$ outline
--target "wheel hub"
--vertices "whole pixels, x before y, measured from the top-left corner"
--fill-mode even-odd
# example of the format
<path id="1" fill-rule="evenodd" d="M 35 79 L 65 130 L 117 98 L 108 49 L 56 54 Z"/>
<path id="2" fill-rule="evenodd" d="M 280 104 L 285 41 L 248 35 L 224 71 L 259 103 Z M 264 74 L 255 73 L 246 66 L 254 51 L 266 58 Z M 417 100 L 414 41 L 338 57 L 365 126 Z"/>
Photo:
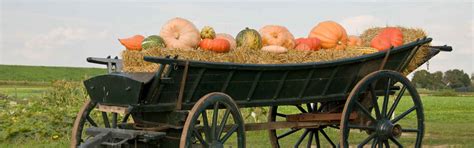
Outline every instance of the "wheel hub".
<path id="1" fill-rule="evenodd" d="M 395 137 L 397 138 L 401 136 L 402 132 L 402 127 L 398 124 L 394 124 L 389 121 L 391 120 L 383 120 L 378 123 L 376 127 L 376 132 L 378 136 L 384 139 L 388 139 L 390 137 Z"/>

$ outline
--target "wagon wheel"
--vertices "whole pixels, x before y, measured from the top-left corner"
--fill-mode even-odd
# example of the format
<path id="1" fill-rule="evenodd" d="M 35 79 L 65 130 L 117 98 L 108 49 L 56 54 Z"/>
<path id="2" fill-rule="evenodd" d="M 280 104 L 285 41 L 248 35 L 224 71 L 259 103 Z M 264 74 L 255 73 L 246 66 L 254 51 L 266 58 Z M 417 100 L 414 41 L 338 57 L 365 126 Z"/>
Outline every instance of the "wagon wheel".
<path id="1" fill-rule="evenodd" d="M 187 117 L 180 140 L 180 148 L 196 147 L 200 146 L 205 147 L 222 147 L 226 144 L 232 143 L 232 144 L 236 143 L 239 148 L 245 147 L 245 138 L 244 121 L 238 108 L 231 97 L 222 93 L 211 93 L 202 97 L 193 107 Z M 235 141 L 230 142 L 229 138 L 233 136 L 236 135 Z M 212 115 L 209 116 L 206 109 L 212 109 Z M 219 110 L 224 112 L 222 118 L 219 114 Z"/>
<path id="2" fill-rule="evenodd" d="M 294 143 L 294 147 L 299 147 L 305 138 L 306 140 L 306 147 L 311 147 L 313 143 L 318 147 L 335 147 L 338 141 L 334 139 L 327 133 L 333 131 L 338 130 L 337 125 L 324 125 L 317 128 L 295 128 L 285 129 L 285 131 L 269 130 L 269 136 L 272 147 L 275 148 L 285 147 L 284 140 L 286 138 L 297 136 L 298 140 Z M 273 122 L 281 120 L 285 120 L 287 115 L 296 113 L 285 112 L 286 109 L 281 109 L 277 106 L 273 106 L 270 108 L 270 112 L 268 116 L 268 122 Z M 289 106 L 287 107 L 292 107 L 291 110 L 298 110 L 299 113 L 303 113 L 314 112 L 312 113 L 321 112 L 326 112 L 322 106 L 318 108 L 318 104 L 312 103 L 307 103 L 309 104 L 304 104 L 305 108 L 301 105 Z"/>
<path id="3" fill-rule="evenodd" d="M 123 116 L 116 113 L 110 113 L 99 111 L 96 107 L 98 103 L 87 100 L 81 108 L 76 117 L 73 127 L 71 137 L 71 143 L 70 148 L 77 147 L 82 143 L 86 141 L 89 137 L 85 134 L 85 130 L 89 127 L 96 127 L 115 128 L 119 128 L 118 125 L 119 120 L 121 119 L 121 123 L 126 123 L 129 118 L 129 114 L 123 115 Z M 108 118 L 110 114 L 113 118 Z"/>
<path id="4" fill-rule="evenodd" d="M 415 88 L 406 77 L 397 72 L 393 71 L 384 70 L 371 73 L 358 82 L 351 92 L 346 102 L 343 112 L 343 117 L 341 121 L 341 146 L 346 147 L 355 143 L 359 147 L 363 147 L 371 142 L 372 147 L 388 147 L 392 146 L 401 147 L 413 144 L 416 148 L 421 146 L 424 130 L 424 117 L 422 105 L 420 97 Z M 349 120 L 349 113 L 357 112 L 359 117 L 367 119 L 364 123 Z M 399 86 L 400 89 L 394 91 L 394 85 Z M 361 97 L 363 93 L 372 97 Z M 375 88 L 384 89 L 377 92 Z M 362 101 L 361 98 L 365 98 L 366 101 Z M 365 102 L 371 102 L 368 106 Z M 377 97 L 380 93 L 381 97 Z M 406 92 L 410 93 L 407 96 Z"/>

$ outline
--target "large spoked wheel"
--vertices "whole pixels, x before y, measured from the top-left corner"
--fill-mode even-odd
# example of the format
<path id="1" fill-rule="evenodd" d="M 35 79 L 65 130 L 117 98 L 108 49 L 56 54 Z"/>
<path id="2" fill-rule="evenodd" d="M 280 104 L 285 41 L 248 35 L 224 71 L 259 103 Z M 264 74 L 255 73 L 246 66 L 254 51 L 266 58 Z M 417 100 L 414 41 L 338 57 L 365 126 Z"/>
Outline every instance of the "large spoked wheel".
<path id="1" fill-rule="evenodd" d="M 211 93 L 202 97 L 193 107 L 187 117 L 180 140 L 180 148 L 199 147 L 211 147 L 220 148 L 227 144 L 236 145 L 240 148 L 245 148 L 245 138 L 244 121 L 238 108 L 230 96 L 222 93 Z M 208 111 L 205 109 L 212 109 L 212 111 Z M 232 141 L 228 139 L 234 139 Z M 223 114 L 218 114 L 223 112 Z"/>
<path id="2" fill-rule="evenodd" d="M 115 128 L 119 128 L 118 125 L 119 119 L 123 123 L 127 122 L 129 118 L 129 114 L 123 115 L 123 116 L 116 113 L 109 113 L 100 111 L 96 108 L 98 103 L 87 100 L 81 108 L 76 117 L 73 127 L 71 137 L 71 143 L 70 148 L 77 147 L 82 143 L 84 143 L 87 139 L 92 137 L 85 135 L 85 130 L 89 127 Z M 109 142 L 115 142 L 114 140 Z M 108 116 L 111 115 L 111 118 Z"/>
<path id="3" fill-rule="evenodd" d="M 406 77 L 395 71 L 382 70 L 370 74 L 357 83 L 351 92 L 346 102 L 343 112 L 343 117 L 341 121 L 341 146 L 346 147 L 357 145 L 357 147 L 363 147 L 370 144 L 374 147 L 388 147 L 392 146 L 401 147 L 421 147 L 424 130 L 424 117 L 422 105 L 420 97 L 415 88 Z M 351 112 L 357 112 L 359 116 L 358 120 L 349 121 L 349 115 Z M 398 87 L 400 89 L 393 89 Z"/>
<path id="4" fill-rule="evenodd" d="M 306 147 L 310 147 L 314 144 L 318 147 L 336 147 L 336 141 L 332 140 L 335 137 L 331 137 L 328 133 L 329 131 L 333 133 L 338 130 L 337 125 L 323 125 L 316 128 L 295 128 L 285 129 L 269 130 L 269 136 L 271 144 L 273 148 L 287 147 L 291 146 L 298 147 L 306 140 Z M 319 103 L 307 103 L 309 104 L 290 106 L 272 106 L 268 115 L 268 122 L 285 121 L 287 115 L 301 113 L 309 113 L 326 112 Z M 295 137 L 299 138 L 295 141 L 293 138 Z"/>

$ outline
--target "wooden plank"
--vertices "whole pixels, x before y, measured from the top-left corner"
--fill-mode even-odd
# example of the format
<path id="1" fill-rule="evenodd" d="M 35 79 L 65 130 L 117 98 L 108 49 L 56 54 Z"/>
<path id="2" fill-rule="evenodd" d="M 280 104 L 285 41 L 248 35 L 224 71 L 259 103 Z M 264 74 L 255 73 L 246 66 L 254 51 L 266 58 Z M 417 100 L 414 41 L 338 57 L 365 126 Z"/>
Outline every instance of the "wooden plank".
<path id="1" fill-rule="evenodd" d="M 245 100 L 250 101 L 255 91 L 256 87 L 257 86 L 259 81 L 260 81 L 260 78 L 262 74 L 262 71 L 259 71 L 255 77 L 253 83 L 247 96 L 247 99 Z"/>
<path id="2" fill-rule="evenodd" d="M 274 95 L 272 99 L 274 99 L 274 100 L 279 97 L 280 93 L 281 92 L 283 87 L 288 75 L 289 71 L 285 71 L 284 75 L 282 76 L 277 87 L 277 90 L 276 90 Z"/>
<path id="3" fill-rule="evenodd" d="M 326 86 L 325 86 L 321 95 L 322 96 L 326 95 L 327 92 L 330 86 L 331 85 L 334 78 L 337 72 L 338 72 L 339 66 L 337 66 L 332 72 L 330 78 L 327 80 L 330 81 L 326 83 Z"/>
<path id="4" fill-rule="evenodd" d="M 225 91 L 226 91 L 228 86 L 230 83 L 230 82 L 232 79 L 235 72 L 233 69 L 232 71 L 230 71 L 227 77 L 223 87 L 222 86 L 221 92 L 225 93 Z"/>
<path id="5" fill-rule="evenodd" d="M 98 110 L 104 112 L 110 112 L 115 113 L 124 114 L 129 112 L 128 107 L 116 106 L 110 106 L 106 105 L 98 104 Z"/>
<path id="6" fill-rule="evenodd" d="M 258 123 L 251 123 L 245 124 L 245 131 L 249 131 L 268 130 L 274 129 L 293 128 L 318 128 L 319 126 L 326 125 L 337 124 L 338 122 L 333 123 L 327 122 L 298 122 L 280 121 L 275 121 L 277 122 Z"/>
<path id="7" fill-rule="evenodd" d="M 326 121 L 340 121 L 342 116 L 342 113 L 303 113 L 299 114 L 287 115 L 287 121 L 294 122 L 301 122 Z M 357 113 L 353 112 L 350 116 L 349 119 L 352 120 L 357 118 Z"/>
<path id="8" fill-rule="evenodd" d="M 304 82 L 304 83 L 303 87 L 298 96 L 298 99 L 302 98 L 307 89 L 307 88 L 309 84 L 312 79 L 312 77 L 314 73 L 315 69 L 311 69 L 311 70 L 308 74 Z"/>
<path id="9" fill-rule="evenodd" d="M 189 97 L 188 95 L 185 101 L 187 103 L 189 103 L 193 97 L 198 86 L 204 74 L 204 73 L 206 70 L 207 69 L 204 68 L 200 69 L 198 76 L 195 80 L 194 83 L 191 88 L 189 94 L 188 92 Z"/>
<path id="10" fill-rule="evenodd" d="M 268 130 L 274 129 L 293 128 L 318 128 L 319 126 L 328 125 L 332 125 L 340 123 L 338 122 L 298 122 L 280 121 L 275 121 L 277 122 L 256 123 L 248 123 L 244 125 L 245 127 L 245 131 L 249 131 Z M 224 131 L 228 131 L 233 125 L 227 125 L 224 127 Z M 203 127 L 201 125 L 196 127 L 197 130 L 201 132 Z"/>

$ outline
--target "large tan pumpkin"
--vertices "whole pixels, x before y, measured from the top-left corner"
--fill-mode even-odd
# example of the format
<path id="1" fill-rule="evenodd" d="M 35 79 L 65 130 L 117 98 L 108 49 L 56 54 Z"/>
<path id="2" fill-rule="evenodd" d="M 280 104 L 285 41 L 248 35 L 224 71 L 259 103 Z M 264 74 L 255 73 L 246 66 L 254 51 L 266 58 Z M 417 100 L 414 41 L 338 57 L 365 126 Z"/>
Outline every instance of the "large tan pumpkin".
<path id="1" fill-rule="evenodd" d="M 161 28 L 160 35 L 164 40 L 168 48 L 190 49 L 195 49 L 199 44 L 201 39 L 199 30 L 196 28 L 194 24 L 187 20 L 182 18 L 175 18 L 170 20 Z"/>
<path id="2" fill-rule="evenodd" d="M 263 46 L 274 45 L 276 45 L 284 47 L 288 49 L 293 49 L 295 45 L 295 41 L 294 37 L 289 31 L 286 27 L 282 26 L 274 25 L 267 25 L 265 26 L 259 30 L 259 32 L 262 37 Z"/>
<path id="3" fill-rule="evenodd" d="M 215 38 L 226 39 L 230 44 L 230 49 L 236 49 L 236 41 L 232 35 L 224 33 L 218 33 Z"/>
<path id="4" fill-rule="evenodd" d="M 322 48 L 327 49 L 332 48 L 341 50 L 346 48 L 347 44 L 348 38 L 347 34 L 344 28 L 339 24 L 333 21 L 325 21 L 320 23 L 311 30 L 308 37 L 311 38 L 315 37 L 321 40 L 321 42 Z"/>

